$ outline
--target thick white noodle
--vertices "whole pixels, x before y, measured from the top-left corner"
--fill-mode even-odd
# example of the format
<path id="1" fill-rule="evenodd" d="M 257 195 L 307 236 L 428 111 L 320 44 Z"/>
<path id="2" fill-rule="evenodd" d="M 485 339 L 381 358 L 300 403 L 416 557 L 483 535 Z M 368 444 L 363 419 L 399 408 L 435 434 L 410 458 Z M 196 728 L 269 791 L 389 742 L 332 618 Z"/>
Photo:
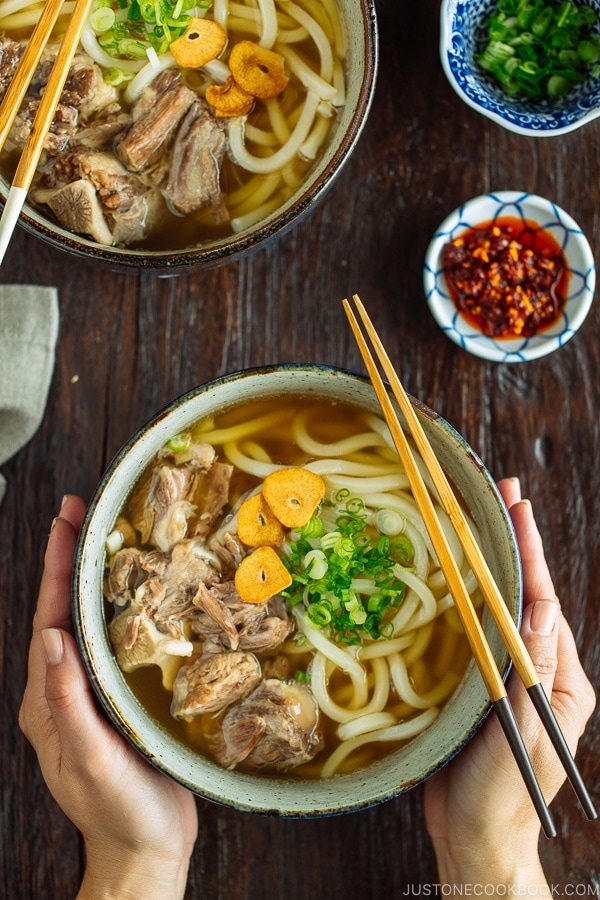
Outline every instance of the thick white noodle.
<path id="1" fill-rule="evenodd" d="M 363 661 L 376 658 L 380 656 L 387 656 L 393 653 L 402 651 L 411 646 L 415 638 L 415 632 L 409 632 L 397 638 L 385 639 L 380 639 L 364 646 L 359 651 L 358 658 Z"/>
<path id="2" fill-rule="evenodd" d="M 261 35 L 258 44 L 267 49 L 272 49 L 276 39 L 278 30 L 278 20 L 274 0 L 257 0 L 261 18 Z"/>
<path id="3" fill-rule="evenodd" d="M 206 430 L 199 433 L 199 439 L 214 446 L 221 445 L 244 439 L 264 429 L 267 430 L 285 421 L 290 413 L 284 408 L 274 412 L 268 413 L 227 428 Z"/>
<path id="4" fill-rule="evenodd" d="M 123 96 L 126 102 L 129 104 L 133 103 L 160 72 L 176 65 L 175 59 L 169 52 L 158 57 L 158 68 L 151 60 L 137 73 L 128 85 Z"/>
<path id="5" fill-rule="evenodd" d="M 31 8 L 34 11 L 41 13 L 44 5 L 43 3 L 32 3 L 32 0 L 4 0 L 4 2 L 0 3 L 0 19 L 4 19 L 4 18 L 22 10 Z"/>
<path id="6" fill-rule="evenodd" d="M 346 42 L 344 32 L 337 8 L 336 0 L 321 0 L 322 4 L 326 11 L 334 34 L 334 45 L 336 54 L 340 59 L 344 59 L 346 55 Z"/>
<path id="7" fill-rule="evenodd" d="M 138 72 L 148 64 L 144 59 L 134 60 L 118 59 L 111 56 L 99 45 L 96 36 L 88 22 L 85 23 L 81 37 L 81 44 L 88 55 L 103 68 L 117 68 L 129 72 Z"/>
<path id="8" fill-rule="evenodd" d="M 243 446 L 243 451 L 251 458 L 267 463 L 271 463 L 272 459 L 263 446 L 253 441 L 246 441 Z"/>
<path id="9" fill-rule="evenodd" d="M 306 64 L 291 48 L 284 44 L 276 43 L 275 50 L 286 59 L 291 70 L 298 78 L 307 90 L 317 94 L 321 100 L 332 101 L 337 93 L 337 88 L 323 79 Z"/>
<path id="10" fill-rule="evenodd" d="M 409 590 L 406 595 L 400 607 L 398 612 L 392 620 L 393 632 L 393 636 L 398 636 L 409 630 L 407 624 L 419 606 L 420 604 L 420 599 L 413 591 Z"/>
<path id="11" fill-rule="evenodd" d="M 438 708 L 433 707 L 409 720 L 377 731 L 358 736 L 339 745 L 324 764 L 321 773 L 321 777 L 329 777 L 335 773 L 345 758 L 356 749 L 365 744 L 375 741 L 403 741 L 414 737 L 429 727 L 435 720 L 439 712 Z"/>
<path id="12" fill-rule="evenodd" d="M 281 202 L 279 196 L 274 196 L 262 204 L 257 206 L 250 211 L 242 215 L 231 218 L 230 223 L 232 229 L 235 233 L 239 233 L 261 220 L 265 218 L 273 212 L 279 207 Z M 277 172 L 279 181 L 281 175 Z"/>
<path id="13" fill-rule="evenodd" d="M 336 94 L 331 103 L 336 108 L 344 106 L 346 101 L 346 87 L 345 76 L 342 64 L 338 59 L 334 59 L 333 78 L 333 83 L 336 88 Z"/>
<path id="14" fill-rule="evenodd" d="M 370 477 L 354 478 L 345 476 L 341 478 L 333 475 L 329 482 L 330 488 L 339 490 L 345 488 L 349 490 L 352 497 L 356 495 L 364 496 L 372 492 L 382 492 L 407 489 L 408 484 L 408 480 L 406 476 L 402 471 L 397 474 L 385 475 L 378 477 Z"/>
<path id="15" fill-rule="evenodd" d="M 319 442 L 311 437 L 307 429 L 307 421 L 312 411 L 308 410 L 298 414 L 294 419 L 292 427 L 294 440 L 303 451 L 315 456 L 347 455 L 368 447 L 381 446 L 384 442 L 381 436 L 371 431 L 349 437 L 341 440 L 326 444 Z"/>
<path id="16" fill-rule="evenodd" d="M 230 70 L 226 63 L 219 59 L 215 59 L 202 66 L 203 70 L 215 81 L 219 84 L 224 84 L 230 76 L 231 74 Z"/>
<path id="17" fill-rule="evenodd" d="M 379 712 L 362 715 L 348 722 L 339 725 L 337 731 L 338 737 L 344 741 L 355 737 L 358 735 L 367 733 L 397 724 L 397 719 L 392 713 L 386 712 Z"/>
<path id="18" fill-rule="evenodd" d="M 374 683 L 371 699 L 360 706 L 356 705 L 356 694 L 354 695 L 352 707 L 342 707 L 331 698 L 328 689 L 327 657 L 322 652 L 316 652 L 311 665 L 311 688 L 320 709 L 333 721 L 340 723 L 348 722 L 365 715 L 382 712 L 388 700 L 390 688 L 390 678 L 388 665 L 384 658 L 375 658 L 372 662 L 372 669 L 374 676 Z"/>
<path id="19" fill-rule="evenodd" d="M 277 37 L 277 42 L 280 43 L 289 44 L 300 43 L 308 38 L 308 31 L 303 27 L 301 26 L 292 30 L 284 29 L 279 29 Z"/>
<path id="20" fill-rule="evenodd" d="M 297 156 L 298 150 L 310 132 L 319 102 L 319 96 L 309 89 L 301 114 L 289 140 L 275 153 L 267 157 L 256 157 L 248 152 L 244 143 L 244 117 L 232 119 L 229 126 L 230 153 L 236 163 L 251 172 L 265 174 L 277 171 Z"/>
<path id="21" fill-rule="evenodd" d="M 322 28 L 312 16 L 291 0 L 287 0 L 285 7 L 286 12 L 307 29 L 319 53 L 320 59 L 320 75 L 326 82 L 331 82 L 333 75 L 333 55 L 330 41 Z"/>
<path id="22" fill-rule="evenodd" d="M 407 667 L 401 654 L 393 654 L 388 658 L 390 675 L 396 691 L 399 697 L 405 702 L 411 706 L 418 709 L 425 709 L 429 708 L 433 705 L 428 698 L 417 693 L 411 685 Z"/>
<path id="23" fill-rule="evenodd" d="M 300 147 L 298 153 L 299 157 L 309 162 L 315 160 L 330 131 L 330 122 L 321 115 L 318 115 L 314 126 L 306 141 Z"/>
<path id="24" fill-rule="evenodd" d="M 213 5 L 213 15 L 215 20 L 227 31 L 227 23 L 229 12 L 229 7 L 228 0 L 214 0 Z"/>
<path id="25" fill-rule="evenodd" d="M 286 468 L 287 467 L 277 464 L 260 462 L 242 453 L 237 442 L 227 442 L 223 447 L 223 451 L 228 461 L 241 470 L 262 479 L 266 478 L 270 474 L 275 471 Z"/>
<path id="26" fill-rule="evenodd" d="M 322 630 L 312 627 L 301 610 L 295 607 L 293 613 L 300 629 L 305 635 L 309 642 L 324 656 L 341 669 L 351 678 L 354 688 L 354 705 L 358 708 L 365 706 L 367 701 L 367 674 L 365 669 L 352 653 L 350 649 L 346 650 L 335 644 L 326 637 Z"/>
<path id="27" fill-rule="evenodd" d="M 433 632 L 434 622 L 433 620 L 413 633 L 416 635 L 410 646 L 406 648 L 402 654 L 402 657 L 407 667 L 413 665 L 423 654 L 426 650 L 430 642 Z"/>
<path id="28" fill-rule="evenodd" d="M 277 140 L 274 134 L 247 123 L 245 129 L 245 133 L 246 139 L 259 146 L 272 147 L 277 144 Z"/>
<path id="29" fill-rule="evenodd" d="M 290 124 L 284 115 L 279 102 L 276 98 L 272 98 L 265 101 L 269 123 L 280 145 L 284 145 L 289 139 L 291 134 L 291 128 Z"/>
<path id="30" fill-rule="evenodd" d="M 412 571 L 399 565 L 395 565 L 393 571 L 395 576 L 418 595 L 422 605 L 425 622 L 432 620 L 436 615 L 436 599 L 432 592 L 425 582 Z"/>

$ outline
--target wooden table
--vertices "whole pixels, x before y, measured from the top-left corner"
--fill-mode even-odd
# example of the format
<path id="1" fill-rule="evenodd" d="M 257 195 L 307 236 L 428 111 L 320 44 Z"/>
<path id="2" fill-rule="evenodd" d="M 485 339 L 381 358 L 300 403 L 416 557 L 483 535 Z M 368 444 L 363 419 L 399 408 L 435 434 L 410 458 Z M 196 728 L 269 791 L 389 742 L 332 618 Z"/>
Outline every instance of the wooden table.
<path id="1" fill-rule="evenodd" d="M 199 383 L 246 366 L 301 360 L 363 369 L 339 300 L 355 291 L 364 298 L 408 390 L 444 415 L 476 449 L 495 477 L 518 475 L 536 510 L 555 583 L 590 678 L 600 688 L 600 494 L 598 476 L 600 453 L 600 307 L 597 301 L 581 332 L 556 354 L 529 364 L 493 364 L 465 354 L 442 334 L 427 310 L 422 284 L 423 257 L 431 234 L 447 213 L 468 198 L 492 189 L 524 189 L 552 199 L 577 218 L 600 260 L 600 120 L 564 138 L 530 139 L 510 134 L 465 106 L 447 84 L 438 59 L 438 1 L 399 2 L 380 0 L 381 66 L 374 107 L 357 149 L 325 200 L 298 228 L 248 259 L 219 269 L 163 278 L 149 272 L 115 271 L 81 263 L 18 230 L 0 272 L 1 282 L 57 285 L 60 293 L 61 325 L 55 372 L 43 425 L 30 444 L 2 469 L 10 485 L 0 513 L 0 636 L 2 704 L 0 757 L 1 811 L 0 895 L 7 898 L 66 898 L 74 896 L 81 877 L 83 857 L 79 836 L 47 793 L 32 750 L 18 730 L 17 717 L 25 679 L 27 650 L 48 528 L 65 491 L 90 496 L 105 466 L 125 439 L 163 404 Z M 266 891 L 271 898 L 379 898 L 433 892 L 436 875 L 432 849 L 423 825 L 421 787 L 365 812 L 332 819 L 300 821 L 253 817 L 199 800 L 200 834 L 192 865 L 188 896 L 213 900 L 256 900 Z M 600 887 L 600 826 L 587 823 L 570 789 L 564 788 L 554 805 L 560 836 L 541 848 L 550 884 Z M 600 721 L 596 715 L 580 745 L 579 762 L 598 804 Z"/>

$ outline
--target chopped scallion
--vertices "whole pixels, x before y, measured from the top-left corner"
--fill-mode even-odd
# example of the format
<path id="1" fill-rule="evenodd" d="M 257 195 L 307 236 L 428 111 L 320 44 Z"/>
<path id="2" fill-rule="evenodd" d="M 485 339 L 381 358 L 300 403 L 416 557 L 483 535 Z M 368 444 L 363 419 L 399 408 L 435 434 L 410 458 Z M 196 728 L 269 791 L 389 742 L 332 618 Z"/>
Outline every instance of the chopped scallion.
<path id="1" fill-rule="evenodd" d="M 577 5 L 571 1 L 543 0 L 498 0 L 495 10 L 485 23 L 487 40 L 475 55 L 476 62 L 499 83 L 505 92 L 512 96 L 522 94 L 535 99 L 564 97 L 576 85 L 581 83 L 593 74 L 591 67 L 600 60 L 600 37 L 597 32 L 598 17 L 594 9 L 585 4 Z"/>

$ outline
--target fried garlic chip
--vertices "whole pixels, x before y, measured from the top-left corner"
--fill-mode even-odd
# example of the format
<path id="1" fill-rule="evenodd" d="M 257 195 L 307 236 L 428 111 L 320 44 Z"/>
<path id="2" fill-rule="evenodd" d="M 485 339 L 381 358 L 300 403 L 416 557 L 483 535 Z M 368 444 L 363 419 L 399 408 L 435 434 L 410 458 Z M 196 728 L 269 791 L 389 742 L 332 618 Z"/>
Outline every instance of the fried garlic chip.
<path id="1" fill-rule="evenodd" d="M 290 574 L 273 548 L 264 546 L 256 549 L 242 560 L 236 571 L 234 579 L 236 589 L 244 602 L 260 604 L 266 601 L 290 585 L 292 581 Z"/>
<path id="2" fill-rule="evenodd" d="M 192 18 L 185 32 L 170 45 L 169 49 L 178 64 L 184 68 L 198 68 L 217 58 L 224 48 L 227 38 L 224 28 L 217 21 L 206 19 Z"/>
<path id="3" fill-rule="evenodd" d="M 268 99 L 276 96 L 283 91 L 288 82 L 289 77 L 285 70 L 285 60 L 281 55 L 273 51 L 262 47 L 251 41 L 243 40 L 233 46 L 229 56 L 229 67 L 234 79 L 241 88 L 249 94 L 260 99 Z"/>
<path id="4" fill-rule="evenodd" d="M 273 472 L 266 477 L 263 483 L 263 495 L 272 512 L 281 523 L 289 528 L 299 528 L 306 524 L 315 512 L 325 493 L 325 484 L 322 478 L 308 469 L 300 467 L 291 467 Z"/>
<path id="5" fill-rule="evenodd" d="M 241 541 L 248 546 L 252 547 L 265 546 L 276 546 L 282 543 L 285 533 L 283 525 L 274 515 L 260 492 L 247 499 L 241 506 L 238 512 L 237 534 Z"/>
<path id="6" fill-rule="evenodd" d="M 235 81 L 231 75 L 223 85 L 212 85 L 207 88 L 205 98 L 207 103 L 214 108 L 216 117 L 226 118 L 246 115 L 250 110 L 254 102 L 254 97 L 241 88 Z"/>

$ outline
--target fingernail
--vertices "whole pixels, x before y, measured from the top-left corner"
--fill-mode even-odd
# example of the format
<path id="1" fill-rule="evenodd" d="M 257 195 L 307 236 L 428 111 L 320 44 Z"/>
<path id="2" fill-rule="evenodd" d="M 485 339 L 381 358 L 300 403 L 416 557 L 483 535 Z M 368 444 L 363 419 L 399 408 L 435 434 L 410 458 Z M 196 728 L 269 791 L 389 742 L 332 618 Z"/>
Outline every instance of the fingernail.
<path id="1" fill-rule="evenodd" d="M 55 665 L 61 662 L 64 654 L 64 646 L 62 633 L 59 629 L 49 628 L 41 631 L 41 635 L 47 662 L 50 665 Z"/>
<path id="2" fill-rule="evenodd" d="M 547 600 L 539 600 L 534 603 L 532 610 L 530 624 L 531 622 L 531 630 L 537 634 L 549 636 L 553 631 L 557 620 L 558 610 L 558 605 L 555 601 Z"/>
<path id="3" fill-rule="evenodd" d="M 53 519 L 51 524 L 50 533 L 53 531 L 56 525 L 59 518 L 58 516 Z"/>
<path id="4" fill-rule="evenodd" d="M 69 494 L 65 494 L 62 499 L 60 508 L 62 509 L 69 498 Z"/>

